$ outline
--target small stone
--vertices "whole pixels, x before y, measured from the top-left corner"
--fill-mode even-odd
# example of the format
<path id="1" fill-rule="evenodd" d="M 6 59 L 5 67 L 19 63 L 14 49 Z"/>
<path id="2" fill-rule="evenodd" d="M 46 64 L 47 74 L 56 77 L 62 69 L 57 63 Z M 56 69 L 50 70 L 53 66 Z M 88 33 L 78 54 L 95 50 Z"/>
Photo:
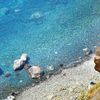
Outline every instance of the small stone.
<path id="1" fill-rule="evenodd" d="M 84 48 L 83 51 L 85 56 L 87 56 L 91 54 L 92 54 L 92 50 L 91 50 L 88 48 Z"/>

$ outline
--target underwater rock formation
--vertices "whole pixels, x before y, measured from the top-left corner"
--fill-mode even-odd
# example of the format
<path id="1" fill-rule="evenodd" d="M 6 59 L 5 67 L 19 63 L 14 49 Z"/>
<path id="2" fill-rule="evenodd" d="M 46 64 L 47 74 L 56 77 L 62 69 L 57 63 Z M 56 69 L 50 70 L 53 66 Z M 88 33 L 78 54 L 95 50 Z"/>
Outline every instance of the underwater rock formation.
<path id="1" fill-rule="evenodd" d="M 40 24 L 44 23 L 43 22 L 44 14 L 41 12 L 35 12 L 30 16 L 29 20 L 32 21 L 34 21 L 37 25 Z"/>

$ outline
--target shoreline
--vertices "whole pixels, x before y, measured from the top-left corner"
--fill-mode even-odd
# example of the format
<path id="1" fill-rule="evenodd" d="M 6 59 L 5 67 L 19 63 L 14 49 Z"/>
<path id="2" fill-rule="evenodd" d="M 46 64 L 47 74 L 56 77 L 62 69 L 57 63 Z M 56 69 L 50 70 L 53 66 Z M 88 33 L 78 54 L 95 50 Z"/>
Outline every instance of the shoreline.
<path id="1" fill-rule="evenodd" d="M 94 70 L 94 64 L 93 60 L 94 54 L 91 55 L 81 60 L 81 62 L 76 61 L 76 63 L 72 64 L 69 65 L 63 68 L 62 68 L 61 72 L 56 72 L 49 78 L 44 81 L 43 81 L 36 85 L 32 84 L 34 85 L 27 87 L 22 91 L 20 93 L 17 97 L 16 95 L 16 100 L 41 100 L 39 99 L 44 100 L 56 100 L 52 98 L 63 98 L 61 99 L 57 99 L 60 100 L 66 100 L 64 96 L 58 96 L 62 94 L 62 93 L 59 94 L 59 92 L 65 92 L 63 93 L 66 94 L 65 91 L 68 92 L 72 92 L 73 95 L 73 89 L 71 89 L 71 86 L 78 91 L 75 92 L 78 92 L 74 95 L 69 97 L 65 97 L 69 99 L 67 100 L 75 100 L 75 97 L 76 99 L 78 95 L 79 95 L 79 90 L 81 90 L 80 92 L 84 90 L 88 89 L 90 81 L 97 81 L 95 82 L 99 81 L 100 78 L 99 73 Z M 81 80 L 82 81 L 84 81 L 86 79 L 87 82 L 88 80 L 88 83 L 86 82 L 82 84 Z M 76 88 L 75 86 L 77 86 L 78 85 L 79 88 L 82 88 L 78 90 L 77 89 L 77 87 Z M 45 91 L 45 85 L 47 89 Z M 55 91 L 55 88 L 59 90 Z M 89 68 L 86 66 L 90 66 Z M 63 83 L 61 82 L 62 80 L 63 82 Z M 69 86 L 70 88 L 70 89 L 68 88 Z M 88 77 L 85 76 L 87 75 Z M 83 73 L 83 77 L 82 76 Z M 89 75 L 90 73 L 90 77 Z M 81 79 L 83 78 L 83 80 Z M 88 64 L 90 65 L 87 65 Z M 69 83 L 71 84 L 68 84 Z M 81 85 L 83 86 L 80 86 Z M 52 93 L 49 93 L 50 92 Z M 73 99 L 70 99 L 71 98 Z"/>
<path id="2" fill-rule="evenodd" d="M 46 74 L 42 79 L 43 80 L 37 80 L 37 81 L 33 79 L 31 79 L 31 83 L 27 84 L 26 85 L 21 87 L 22 88 L 17 87 L 19 88 L 15 87 L 11 87 L 11 91 L 10 91 L 6 94 L 7 95 L 0 98 L 3 100 L 5 100 L 6 97 L 8 97 L 14 93 L 15 95 L 15 97 L 19 94 L 28 89 L 32 87 L 34 87 L 41 84 L 42 83 L 43 83 L 47 80 L 48 80 L 57 75 L 61 74 L 61 72 L 65 69 L 70 69 L 74 67 L 78 67 L 76 66 L 84 62 L 85 61 L 89 60 L 92 54 L 90 55 L 85 56 L 85 55 L 82 57 L 76 58 L 78 59 L 74 61 L 69 64 L 63 64 L 59 65 L 56 69 L 55 67 L 54 69 L 50 74 L 49 72 L 47 73 Z M 9 85 L 7 88 L 10 89 Z M 44 71 L 46 71 L 45 68 Z"/>

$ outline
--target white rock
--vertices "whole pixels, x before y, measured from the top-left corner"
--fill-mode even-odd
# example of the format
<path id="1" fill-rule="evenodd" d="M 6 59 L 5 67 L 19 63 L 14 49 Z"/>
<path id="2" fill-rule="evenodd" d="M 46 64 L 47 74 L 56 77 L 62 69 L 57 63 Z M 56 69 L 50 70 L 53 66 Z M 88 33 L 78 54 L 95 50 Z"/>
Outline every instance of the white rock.
<path id="1" fill-rule="evenodd" d="M 20 69 L 24 66 L 25 62 L 20 59 L 14 61 L 13 69 L 15 70 L 19 70 Z"/>
<path id="2" fill-rule="evenodd" d="M 27 61 L 28 59 L 28 55 L 25 53 L 23 53 L 20 58 L 22 61 Z"/>
<path id="3" fill-rule="evenodd" d="M 13 96 L 9 96 L 8 95 L 7 100 L 15 100 L 15 97 Z"/>
<path id="4" fill-rule="evenodd" d="M 28 71 L 32 79 L 33 78 L 40 78 L 41 76 L 42 69 L 38 66 L 33 66 L 29 68 Z"/>

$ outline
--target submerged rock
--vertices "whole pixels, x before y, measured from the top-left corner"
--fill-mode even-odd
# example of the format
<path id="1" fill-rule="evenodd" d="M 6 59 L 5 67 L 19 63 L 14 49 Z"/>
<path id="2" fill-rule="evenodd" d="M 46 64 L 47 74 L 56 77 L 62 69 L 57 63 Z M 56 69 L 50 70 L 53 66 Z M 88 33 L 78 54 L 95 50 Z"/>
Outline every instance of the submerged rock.
<path id="1" fill-rule="evenodd" d="M 42 69 L 38 66 L 33 66 L 29 68 L 28 71 L 32 79 L 33 78 L 41 78 L 43 70 L 42 72 Z"/>
<path id="2" fill-rule="evenodd" d="M 44 18 L 44 14 L 43 13 L 39 11 L 40 12 L 34 12 L 29 18 L 30 21 L 34 21 L 36 25 L 37 24 L 38 25 L 43 23 Z"/>
<path id="3" fill-rule="evenodd" d="M 91 54 L 92 54 L 92 50 L 91 50 L 88 48 L 84 48 L 83 51 L 85 56 L 87 56 Z"/>
<path id="4" fill-rule="evenodd" d="M 42 18 L 43 16 L 44 15 L 40 12 L 34 12 L 30 17 L 29 19 L 31 20 L 38 19 Z"/>

